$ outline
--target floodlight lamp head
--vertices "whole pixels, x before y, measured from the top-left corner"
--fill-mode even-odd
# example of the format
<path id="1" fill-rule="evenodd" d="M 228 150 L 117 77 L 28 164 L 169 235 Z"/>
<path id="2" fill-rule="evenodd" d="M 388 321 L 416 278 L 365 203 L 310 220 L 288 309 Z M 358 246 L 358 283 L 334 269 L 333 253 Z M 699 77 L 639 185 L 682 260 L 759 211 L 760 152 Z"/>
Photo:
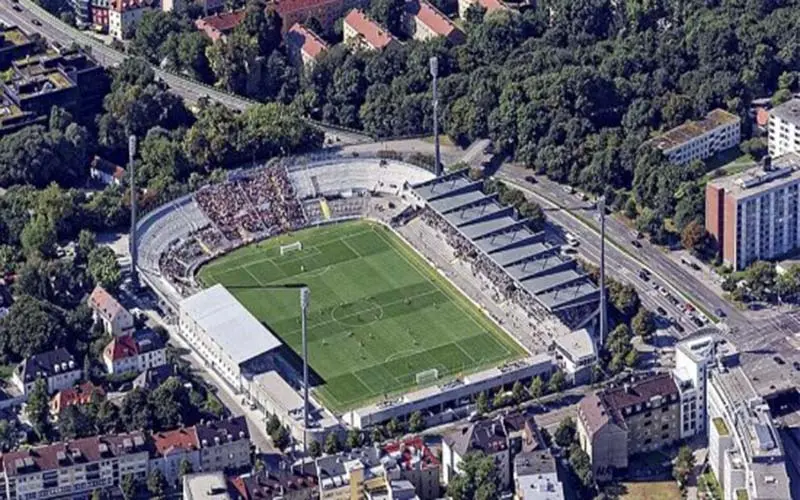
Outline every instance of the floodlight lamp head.
<path id="1" fill-rule="evenodd" d="M 132 134 L 129 137 L 128 143 L 129 151 L 135 151 L 137 143 L 137 141 L 136 136 Z"/>
<path id="2" fill-rule="evenodd" d="M 438 59 L 435 55 L 429 59 L 430 71 L 430 72 L 433 77 L 437 77 L 438 75 Z"/>

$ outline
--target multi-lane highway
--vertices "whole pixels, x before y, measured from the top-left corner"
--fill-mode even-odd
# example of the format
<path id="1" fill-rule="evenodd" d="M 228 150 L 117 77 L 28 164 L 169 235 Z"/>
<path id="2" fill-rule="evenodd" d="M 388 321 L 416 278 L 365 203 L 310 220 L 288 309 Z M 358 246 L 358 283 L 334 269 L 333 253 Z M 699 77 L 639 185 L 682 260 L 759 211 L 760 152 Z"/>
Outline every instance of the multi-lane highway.
<path id="1" fill-rule="evenodd" d="M 69 26 L 50 14 L 30 0 L 21 0 L 17 3 L 12 3 L 8 0 L 0 0 L 0 19 L 18 26 L 28 33 L 37 32 L 47 39 L 68 46 L 74 42 L 86 48 L 98 63 L 106 67 L 112 67 L 118 65 L 129 56 L 106 45 L 102 42 Z M 189 103 L 193 103 L 204 97 L 221 103 L 230 108 L 242 111 L 254 105 L 255 101 L 221 91 L 212 87 L 178 75 L 153 67 L 156 76 L 166 83 L 172 91 Z M 317 124 L 326 134 L 326 142 L 352 144 L 372 141 L 367 135 L 342 130 Z"/>

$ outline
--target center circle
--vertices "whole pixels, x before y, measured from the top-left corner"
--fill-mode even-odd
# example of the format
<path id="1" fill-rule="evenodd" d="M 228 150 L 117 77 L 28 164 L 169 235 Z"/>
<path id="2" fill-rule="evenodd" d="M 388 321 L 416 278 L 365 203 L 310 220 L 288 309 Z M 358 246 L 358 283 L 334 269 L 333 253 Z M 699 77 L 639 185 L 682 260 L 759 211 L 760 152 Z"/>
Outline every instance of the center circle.
<path id="1" fill-rule="evenodd" d="M 382 307 L 376 302 L 369 300 L 358 300 L 354 302 L 340 305 L 334 308 L 331 314 L 334 320 L 346 326 L 356 327 L 368 325 L 376 322 L 382 319 L 384 311 Z"/>

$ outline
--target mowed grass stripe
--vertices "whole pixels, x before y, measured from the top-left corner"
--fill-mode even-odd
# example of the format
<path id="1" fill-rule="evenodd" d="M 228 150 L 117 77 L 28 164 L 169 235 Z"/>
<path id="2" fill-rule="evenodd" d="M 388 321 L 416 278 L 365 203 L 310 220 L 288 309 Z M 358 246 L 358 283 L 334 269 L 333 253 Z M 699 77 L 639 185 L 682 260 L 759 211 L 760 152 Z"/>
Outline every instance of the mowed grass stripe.
<path id="1" fill-rule="evenodd" d="M 199 279 L 207 286 L 220 281 L 258 318 L 269 326 L 290 347 L 299 353 L 301 346 L 299 300 L 296 292 L 260 289 L 258 283 L 269 285 L 306 283 L 311 290 L 311 305 L 309 311 L 309 357 L 313 370 L 324 379 L 324 384 L 315 389 L 315 394 L 334 411 L 343 411 L 398 392 L 416 388 L 416 373 L 436 367 L 443 378 L 473 371 L 525 354 L 523 350 L 490 321 L 467 299 L 388 229 L 376 223 L 360 221 L 303 230 L 234 251 L 201 269 Z M 303 250 L 280 256 L 279 245 L 302 241 Z"/>

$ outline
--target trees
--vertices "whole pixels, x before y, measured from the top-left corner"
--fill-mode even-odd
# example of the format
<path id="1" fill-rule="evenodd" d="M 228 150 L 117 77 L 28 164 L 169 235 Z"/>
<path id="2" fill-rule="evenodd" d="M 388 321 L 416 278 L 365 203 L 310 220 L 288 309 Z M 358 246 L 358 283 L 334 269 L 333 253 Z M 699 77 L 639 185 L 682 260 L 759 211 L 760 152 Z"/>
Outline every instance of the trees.
<path id="1" fill-rule="evenodd" d="M 25 408 L 25 415 L 36 433 L 40 439 L 44 439 L 49 431 L 49 398 L 46 381 L 42 378 L 38 378 L 34 384 L 28 396 Z"/>
<path id="2" fill-rule="evenodd" d="M 351 450 L 359 447 L 361 442 L 361 436 L 360 432 L 356 429 L 348 430 L 345 442 L 345 447 L 349 450 Z"/>
<path id="3" fill-rule="evenodd" d="M 634 335 L 641 336 L 644 340 L 648 340 L 655 331 L 656 326 L 655 323 L 655 318 L 653 313 L 643 307 L 640 307 L 638 312 L 633 318 L 631 322 L 631 327 Z"/>
<path id="4" fill-rule="evenodd" d="M 151 498 L 163 498 L 168 487 L 166 479 L 160 469 L 154 468 L 149 473 L 147 477 L 147 489 L 151 496 Z"/>
<path id="5" fill-rule="evenodd" d="M 680 448 L 673 467 L 673 476 L 681 488 L 682 489 L 687 485 L 695 464 L 695 458 L 690 447 L 684 445 Z"/>
<path id="6" fill-rule="evenodd" d="M 590 458 L 577 442 L 573 442 L 569 450 L 569 462 L 572 469 L 580 481 L 581 485 L 586 489 L 592 488 L 594 481 Z"/>
<path id="7" fill-rule="evenodd" d="M 481 452 L 467 454 L 459 465 L 460 473 L 448 483 L 447 494 L 454 500 L 469 500 L 476 499 L 487 500 L 498 497 L 499 491 L 499 477 L 492 458 L 486 456 Z"/>
<path id="8" fill-rule="evenodd" d="M 337 453 L 340 449 L 340 445 L 337 437 L 335 433 L 331 433 L 326 436 L 324 447 L 324 452 L 327 454 L 333 454 Z"/>
<path id="9" fill-rule="evenodd" d="M 539 399 L 543 395 L 544 391 L 544 384 L 541 377 L 537 376 L 532 379 L 529 391 L 530 394 L 533 399 Z"/>
<path id="10" fill-rule="evenodd" d="M 18 360 L 31 355 L 51 349 L 62 343 L 65 333 L 56 309 L 51 305 L 27 295 L 22 295 L 10 307 L 8 313 L 0 322 L 0 330 L 2 334 L 0 338 L 0 345 L 4 353 L 12 359 Z"/>
<path id="11" fill-rule="evenodd" d="M 409 432 L 415 433 L 421 431 L 424 427 L 424 420 L 420 411 L 415 411 L 410 416 L 408 422 Z"/>
<path id="12" fill-rule="evenodd" d="M 73 439 L 87 437 L 97 434 L 93 419 L 86 408 L 74 405 L 66 407 L 59 416 L 58 425 L 58 429 L 62 439 Z"/>
<path id="13" fill-rule="evenodd" d="M 308 451 L 309 455 L 313 458 L 319 458 L 322 454 L 322 447 L 318 441 L 312 440 L 308 446 Z"/>
<path id="14" fill-rule="evenodd" d="M 576 434 L 576 426 L 575 422 L 571 417 L 567 417 L 560 422 L 558 427 L 555 432 L 554 436 L 555 442 L 559 447 L 567 449 L 574 441 Z"/>
<path id="15" fill-rule="evenodd" d="M 193 473 L 193 466 L 191 462 L 185 458 L 180 461 L 179 467 L 179 473 L 181 477 L 189 474 Z"/>
<path id="16" fill-rule="evenodd" d="M 685 227 L 681 233 L 681 243 L 684 248 L 696 253 L 702 253 L 707 246 L 708 234 L 706 230 L 697 220 L 693 220 Z"/>
<path id="17" fill-rule="evenodd" d="M 400 0 L 378 0 L 370 3 L 369 15 L 377 22 L 382 25 L 392 33 L 400 33 L 402 29 L 402 17 L 404 13 L 404 9 L 405 3 Z"/>
<path id="18" fill-rule="evenodd" d="M 271 433 L 270 437 L 273 443 L 276 447 L 282 451 L 289 447 L 292 441 L 290 432 L 285 426 L 281 425 L 275 432 Z"/>
<path id="19" fill-rule="evenodd" d="M 88 270 L 95 282 L 110 291 L 116 290 L 121 281 L 121 272 L 115 255 L 112 249 L 106 246 L 97 247 L 88 254 Z"/>
<path id="20" fill-rule="evenodd" d="M 744 273 L 744 278 L 747 283 L 747 287 L 750 294 L 755 300 L 766 300 L 768 296 L 773 290 L 775 283 L 776 273 L 774 264 L 764 261 L 756 261 L 747 268 Z"/>
<path id="21" fill-rule="evenodd" d="M 484 392 L 480 392 L 476 400 L 476 410 L 479 415 L 483 415 L 488 413 L 489 409 L 488 404 L 488 395 Z"/>
<path id="22" fill-rule="evenodd" d="M 562 370 L 557 370 L 550 378 L 548 382 L 548 391 L 552 393 L 557 393 L 564 389 L 566 385 L 566 379 L 564 374 Z"/>
<path id="23" fill-rule="evenodd" d="M 125 500 L 133 500 L 136 494 L 137 486 L 136 480 L 131 473 L 123 474 L 120 480 L 120 488 L 122 493 Z"/>
<path id="24" fill-rule="evenodd" d="M 517 380 L 512 387 L 512 392 L 515 403 L 520 403 L 524 400 L 525 396 L 525 390 L 522 384 Z"/>
<path id="25" fill-rule="evenodd" d="M 52 221 L 42 214 L 37 214 L 35 217 L 31 218 L 24 228 L 21 235 L 21 241 L 23 250 L 28 258 L 35 258 L 50 257 L 55 255 L 56 239 L 57 237 L 55 227 Z"/>

